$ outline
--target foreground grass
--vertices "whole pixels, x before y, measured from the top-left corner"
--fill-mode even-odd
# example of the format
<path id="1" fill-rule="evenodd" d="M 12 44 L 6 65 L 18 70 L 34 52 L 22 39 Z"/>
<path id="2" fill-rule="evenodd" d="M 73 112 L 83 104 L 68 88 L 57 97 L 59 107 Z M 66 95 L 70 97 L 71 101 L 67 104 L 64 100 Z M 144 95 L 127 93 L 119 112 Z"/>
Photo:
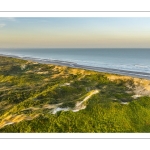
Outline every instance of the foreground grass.
<path id="1" fill-rule="evenodd" d="M 145 107 L 143 106 L 150 103 L 150 99 L 146 97 L 142 98 L 137 101 L 132 102 L 128 105 L 122 105 L 117 103 L 109 102 L 105 103 L 101 102 L 99 102 L 100 97 L 97 95 L 92 98 L 89 103 L 92 103 L 91 105 L 84 110 L 75 113 L 71 111 L 65 112 L 59 112 L 55 115 L 49 114 L 50 113 L 44 114 L 42 114 L 38 117 L 30 121 L 23 121 L 17 124 L 10 125 L 5 127 L 0 130 L 2 132 L 33 132 L 31 133 L 38 132 L 48 132 L 63 133 L 70 132 L 75 133 L 73 132 L 82 133 L 86 132 L 94 133 L 101 132 L 108 133 L 110 132 L 115 133 L 119 132 L 123 133 L 140 132 L 150 132 L 150 120 L 149 122 L 150 114 L 150 108 L 149 106 Z M 97 101 L 94 104 L 93 104 L 93 101 Z"/>

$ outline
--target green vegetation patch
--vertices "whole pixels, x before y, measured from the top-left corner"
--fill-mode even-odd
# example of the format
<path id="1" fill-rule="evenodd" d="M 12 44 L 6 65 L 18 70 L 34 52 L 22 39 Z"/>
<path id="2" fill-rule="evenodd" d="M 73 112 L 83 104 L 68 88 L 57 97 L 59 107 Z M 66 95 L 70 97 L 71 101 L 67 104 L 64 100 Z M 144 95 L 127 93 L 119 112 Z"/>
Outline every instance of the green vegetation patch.
<path id="1" fill-rule="evenodd" d="M 0 56 L 0 132 L 28 132 L 33 133 L 37 132 L 72 133 L 98 133 L 102 132 L 106 133 L 127 132 L 150 132 L 150 97 L 142 97 L 135 99 L 132 98 L 134 92 L 126 86 L 127 83 L 134 88 L 134 83 L 131 79 L 127 81 L 119 80 L 110 81 L 107 77 L 108 74 L 65 67 L 36 63 L 29 61 L 13 58 Z M 82 102 L 89 94 L 93 90 L 98 90 L 99 92 L 89 97 L 85 104 L 87 108 L 74 112 L 72 111 L 78 102 Z M 64 111 L 59 111 L 55 114 L 51 113 L 57 108 L 64 109 Z M 66 112 L 65 108 L 70 108 Z"/>

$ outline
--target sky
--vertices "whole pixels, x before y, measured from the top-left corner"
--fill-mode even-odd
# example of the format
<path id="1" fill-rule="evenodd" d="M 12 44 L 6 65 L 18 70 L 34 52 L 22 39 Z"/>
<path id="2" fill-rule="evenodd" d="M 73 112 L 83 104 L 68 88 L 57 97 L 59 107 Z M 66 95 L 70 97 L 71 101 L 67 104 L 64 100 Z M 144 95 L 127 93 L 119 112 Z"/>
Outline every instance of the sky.
<path id="1" fill-rule="evenodd" d="M 79 17 L 78 18 L 74 17 L 65 17 L 67 18 L 61 17 L 62 18 L 54 17 L 41 18 L 37 17 L 10 18 L 6 18 L 0 17 L 0 48 L 150 48 L 150 18 L 143 17 L 142 19 L 137 17 L 133 18 L 127 17 L 129 18 L 121 17 L 123 18 L 117 17 L 93 17 L 89 18 L 87 17 L 83 18 Z"/>

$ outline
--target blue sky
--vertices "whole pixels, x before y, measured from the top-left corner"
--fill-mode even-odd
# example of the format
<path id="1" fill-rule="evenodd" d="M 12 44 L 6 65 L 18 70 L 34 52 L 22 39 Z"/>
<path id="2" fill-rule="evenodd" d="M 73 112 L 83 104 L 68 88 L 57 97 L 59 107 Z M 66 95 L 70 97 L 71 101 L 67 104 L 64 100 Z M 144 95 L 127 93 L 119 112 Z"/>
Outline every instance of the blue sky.
<path id="1" fill-rule="evenodd" d="M 40 47 L 47 48 L 150 48 L 150 18 L 121 18 L 117 17 L 105 18 L 106 17 L 96 18 L 92 17 L 92 18 L 59 18 L 52 17 L 52 18 L 29 18 L 0 18 L 0 47 L 3 48 L 42 48 Z"/>

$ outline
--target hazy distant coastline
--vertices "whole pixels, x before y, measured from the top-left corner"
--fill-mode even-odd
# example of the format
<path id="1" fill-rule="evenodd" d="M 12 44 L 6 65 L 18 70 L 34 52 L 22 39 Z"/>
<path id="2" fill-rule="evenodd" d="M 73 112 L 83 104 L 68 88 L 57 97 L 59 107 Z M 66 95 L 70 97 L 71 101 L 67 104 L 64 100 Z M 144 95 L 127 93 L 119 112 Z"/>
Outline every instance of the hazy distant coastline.
<path id="1" fill-rule="evenodd" d="M 43 59 L 36 58 L 30 57 L 21 57 L 13 55 L 8 55 L 0 54 L 0 56 L 10 57 L 17 58 L 21 59 L 28 60 L 44 64 L 52 64 L 57 65 L 70 67 L 75 68 L 90 70 L 100 72 L 111 73 L 120 75 L 124 75 L 134 77 L 142 78 L 146 79 L 150 79 L 150 73 L 139 72 L 135 71 L 130 71 L 118 69 L 107 68 L 99 67 L 90 66 L 82 65 L 72 62 L 64 61 L 57 60 Z"/>

